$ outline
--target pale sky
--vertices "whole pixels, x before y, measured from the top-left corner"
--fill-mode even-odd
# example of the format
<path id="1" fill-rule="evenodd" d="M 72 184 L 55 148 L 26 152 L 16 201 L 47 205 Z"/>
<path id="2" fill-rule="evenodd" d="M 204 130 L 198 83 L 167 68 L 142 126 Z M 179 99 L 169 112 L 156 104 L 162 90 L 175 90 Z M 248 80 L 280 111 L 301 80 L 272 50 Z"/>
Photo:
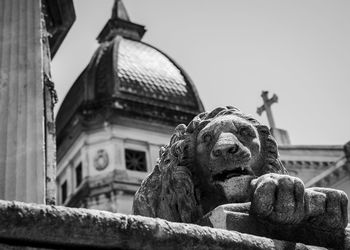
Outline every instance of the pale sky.
<path id="1" fill-rule="evenodd" d="M 256 114 L 256 108 L 262 104 L 261 91 L 267 90 L 278 95 L 279 103 L 274 104 L 272 108 L 277 127 L 288 130 L 292 144 L 307 144 L 311 145 L 326 144 L 343 144 L 350 140 L 350 1 L 346 0 L 254 0 L 219 0 L 215 1 L 201 0 L 123 0 L 132 21 L 146 26 L 147 31 L 142 41 L 155 46 L 170 56 L 185 69 L 195 84 L 206 110 L 210 110 L 221 105 L 233 105 L 252 115 L 263 123 L 267 124 L 265 112 L 261 117 Z M 52 62 L 52 75 L 58 92 L 59 106 L 68 90 L 82 71 L 86 67 L 98 45 L 95 39 L 111 15 L 113 0 L 74 0 L 77 19 Z"/>

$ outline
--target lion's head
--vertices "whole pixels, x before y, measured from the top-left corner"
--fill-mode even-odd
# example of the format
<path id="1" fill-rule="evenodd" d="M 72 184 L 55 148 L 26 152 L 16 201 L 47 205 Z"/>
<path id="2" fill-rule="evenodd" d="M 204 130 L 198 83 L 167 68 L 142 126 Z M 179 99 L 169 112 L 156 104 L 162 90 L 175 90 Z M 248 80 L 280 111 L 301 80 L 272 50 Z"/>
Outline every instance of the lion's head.
<path id="1" fill-rule="evenodd" d="M 205 214 L 221 204 L 236 202 L 246 202 L 249 198 L 246 191 L 246 185 L 252 178 L 268 173 L 278 173 L 283 174 L 288 173 L 279 160 L 277 145 L 267 126 L 262 125 L 256 120 L 249 116 L 242 113 L 236 108 L 230 106 L 217 108 L 209 113 L 205 112 L 198 115 L 186 126 L 182 124 L 176 127 L 169 144 L 161 149 L 159 162 L 150 175 L 144 180 L 135 196 L 133 208 L 135 214 L 166 219 L 170 221 L 185 222 L 195 222 Z"/>

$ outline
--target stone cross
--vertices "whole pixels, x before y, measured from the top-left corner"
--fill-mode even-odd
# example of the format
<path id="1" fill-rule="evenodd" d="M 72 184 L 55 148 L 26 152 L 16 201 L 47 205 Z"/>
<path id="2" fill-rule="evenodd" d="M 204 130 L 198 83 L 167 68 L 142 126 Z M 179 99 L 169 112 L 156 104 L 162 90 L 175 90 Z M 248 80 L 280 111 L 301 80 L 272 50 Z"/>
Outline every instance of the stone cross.
<path id="1" fill-rule="evenodd" d="M 262 97 L 264 104 L 261 106 L 257 108 L 257 112 L 260 116 L 264 110 L 266 112 L 269 124 L 271 128 L 276 128 L 272 113 L 271 106 L 273 103 L 277 103 L 278 101 L 278 97 L 275 93 L 269 100 L 268 95 L 268 91 L 262 91 L 261 97 Z"/>

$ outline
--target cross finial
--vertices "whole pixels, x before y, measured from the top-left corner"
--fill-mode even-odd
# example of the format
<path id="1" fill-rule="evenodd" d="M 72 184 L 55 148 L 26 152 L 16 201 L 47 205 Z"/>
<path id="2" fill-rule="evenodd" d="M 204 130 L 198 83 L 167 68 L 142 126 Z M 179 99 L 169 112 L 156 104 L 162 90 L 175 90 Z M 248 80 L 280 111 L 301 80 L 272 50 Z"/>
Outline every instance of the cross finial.
<path id="1" fill-rule="evenodd" d="M 269 124 L 271 128 L 276 128 L 272 113 L 271 106 L 273 103 L 277 103 L 278 101 L 278 96 L 275 94 L 273 94 L 272 98 L 269 99 L 268 96 L 268 91 L 262 91 L 261 97 L 262 97 L 264 104 L 261 106 L 257 108 L 257 112 L 260 116 L 264 110 L 266 112 Z"/>

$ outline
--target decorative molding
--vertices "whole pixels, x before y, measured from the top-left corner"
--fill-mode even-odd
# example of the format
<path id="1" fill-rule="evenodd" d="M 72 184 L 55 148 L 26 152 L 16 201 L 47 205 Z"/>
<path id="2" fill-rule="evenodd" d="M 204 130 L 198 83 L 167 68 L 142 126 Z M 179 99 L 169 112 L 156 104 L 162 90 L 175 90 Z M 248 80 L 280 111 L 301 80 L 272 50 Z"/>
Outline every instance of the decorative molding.
<path id="1" fill-rule="evenodd" d="M 43 10 L 45 20 L 48 33 L 49 33 L 49 41 L 51 54 L 52 58 L 53 58 L 63 41 L 74 22 L 76 18 L 75 13 L 73 2 L 72 0 L 42 0 Z"/>
<path id="2" fill-rule="evenodd" d="M 306 187 L 316 186 L 323 187 L 328 187 L 334 184 L 338 181 L 345 177 L 345 176 L 349 174 L 350 168 L 350 163 L 346 161 L 346 159 L 345 158 L 341 158 L 332 166 L 327 170 L 322 172 L 321 174 L 313 178 L 306 183 L 305 184 Z"/>
<path id="3" fill-rule="evenodd" d="M 325 170 L 334 165 L 336 163 L 333 161 L 310 161 L 292 160 L 281 160 L 282 163 L 286 168 L 291 169 L 299 169 L 297 170 L 304 169 L 312 169 L 310 168 L 316 169 Z"/>
<path id="4" fill-rule="evenodd" d="M 98 150 L 94 158 L 94 166 L 96 170 L 101 171 L 107 168 L 107 167 L 109 163 L 109 158 L 108 153 L 103 149 L 99 149 L 101 150 Z"/>

